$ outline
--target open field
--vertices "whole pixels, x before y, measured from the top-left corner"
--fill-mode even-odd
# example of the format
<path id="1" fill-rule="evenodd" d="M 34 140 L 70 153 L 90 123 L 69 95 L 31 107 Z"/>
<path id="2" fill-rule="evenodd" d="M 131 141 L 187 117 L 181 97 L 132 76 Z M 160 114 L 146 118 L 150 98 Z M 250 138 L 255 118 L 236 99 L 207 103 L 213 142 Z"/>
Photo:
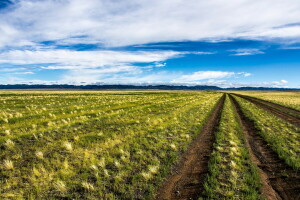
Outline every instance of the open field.
<path id="1" fill-rule="evenodd" d="M 236 92 L 242 96 L 230 93 L 197 91 L 37 91 L 0 91 L 0 199 L 254 199 L 299 199 L 300 183 L 300 110 L 300 92 Z M 291 100 L 284 101 L 284 95 Z"/>
<path id="2" fill-rule="evenodd" d="M 239 94 L 243 94 L 249 96 L 255 97 L 266 100 L 272 102 L 284 105 L 285 106 L 299 110 L 300 110 L 300 92 L 298 91 L 283 91 L 285 92 L 279 91 L 243 91 L 241 92 L 236 92 Z"/>

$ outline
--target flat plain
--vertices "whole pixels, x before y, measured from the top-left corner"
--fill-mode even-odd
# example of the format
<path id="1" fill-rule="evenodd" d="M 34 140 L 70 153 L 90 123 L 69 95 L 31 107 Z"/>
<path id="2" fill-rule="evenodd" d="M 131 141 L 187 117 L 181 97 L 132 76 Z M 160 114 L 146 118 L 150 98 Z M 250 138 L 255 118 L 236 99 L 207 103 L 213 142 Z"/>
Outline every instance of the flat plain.
<path id="1" fill-rule="evenodd" d="M 300 183 L 300 92 L 263 92 L 179 91 L 0 91 L 0 199 L 299 199 Z"/>

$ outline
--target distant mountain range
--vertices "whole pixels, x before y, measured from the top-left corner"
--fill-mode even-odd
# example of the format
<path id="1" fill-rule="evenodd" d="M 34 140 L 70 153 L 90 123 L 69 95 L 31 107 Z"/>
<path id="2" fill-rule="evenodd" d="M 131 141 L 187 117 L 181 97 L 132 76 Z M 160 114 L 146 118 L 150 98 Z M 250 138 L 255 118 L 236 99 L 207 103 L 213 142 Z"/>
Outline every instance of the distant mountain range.
<path id="1" fill-rule="evenodd" d="M 248 87 L 228 88 L 222 88 L 215 86 L 202 85 L 188 86 L 165 85 L 70 85 L 64 84 L 58 85 L 60 84 L 50 85 L 38 85 L 17 84 L 13 85 L 0 85 L 0 89 L 45 89 L 78 90 L 300 90 L 299 88 L 283 88 L 261 87 Z"/>

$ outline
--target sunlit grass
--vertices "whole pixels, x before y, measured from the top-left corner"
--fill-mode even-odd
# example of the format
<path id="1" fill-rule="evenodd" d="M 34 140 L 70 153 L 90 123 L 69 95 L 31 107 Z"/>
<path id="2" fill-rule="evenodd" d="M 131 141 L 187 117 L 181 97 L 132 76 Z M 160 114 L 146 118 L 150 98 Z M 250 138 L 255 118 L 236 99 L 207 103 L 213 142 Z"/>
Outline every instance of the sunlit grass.
<path id="1" fill-rule="evenodd" d="M 213 152 L 209 162 L 209 174 L 205 183 L 204 182 L 205 191 L 203 195 L 209 199 L 250 199 L 255 200 L 260 199 L 260 182 L 256 168 L 252 165 L 247 147 L 246 147 L 242 129 L 233 106 L 228 97 L 227 96 L 222 114 L 220 124 L 216 133 L 216 139 Z"/>
<path id="2" fill-rule="evenodd" d="M 281 159 L 285 160 L 286 163 L 292 167 L 297 170 L 300 168 L 300 157 L 295 155 L 300 153 L 299 149 L 300 143 L 300 137 L 299 133 L 300 131 L 299 127 L 297 127 L 289 123 L 282 119 L 277 117 L 269 112 L 264 110 L 245 100 L 238 97 L 235 97 L 241 106 L 243 110 L 249 119 L 253 120 L 257 129 L 259 134 L 268 142 L 274 151 L 278 154 Z"/>
<path id="3" fill-rule="evenodd" d="M 11 194 L 21 199 L 151 199 L 159 186 L 170 171 L 171 167 L 194 137 L 199 133 L 207 117 L 222 94 L 215 92 L 73 92 L 39 92 L 35 91 L 21 92 L 0 92 L 1 101 L 0 122 L 0 178 L 0 198 L 4 199 Z"/>

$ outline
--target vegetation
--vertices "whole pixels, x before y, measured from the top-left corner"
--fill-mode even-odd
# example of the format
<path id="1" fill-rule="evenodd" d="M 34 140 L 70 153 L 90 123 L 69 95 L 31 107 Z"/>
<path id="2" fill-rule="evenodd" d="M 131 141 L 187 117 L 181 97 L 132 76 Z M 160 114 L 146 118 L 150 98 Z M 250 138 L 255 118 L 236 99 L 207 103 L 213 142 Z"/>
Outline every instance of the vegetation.
<path id="1" fill-rule="evenodd" d="M 299 110 L 300 110 L 300 92 L 298 91 L 289 92 L 285 91 L 286 92 L 278 91 L 268 91 L 270 92 L 262 91 L 254 91 L 248 92 L 242 91 L 244 92 L 237 92 L 240 94 L 256 97 L 265 100 L 283 105 L 289 107 Z"/>
<path id="2" fill-rule="evenodd" d="M 214 147 L 208 163 L 208 159 L 201 164 L 209 167 L 209 173 L 205 180 L 204 187 L 204 196 L 210 199 L 260 199 L 261 187 L 259 172 L 251 162 L 239 117 L 230 99 L 226 97 L 219 125 L 215 123 L 207 123 L 210 116 L 219 116 L 219 109 L 214 109 L 223 94 L 219 92 L 192 91 L 49 91 L 1 91 L 0 99 L 0 199 L 141 199 L 152 199 L 162 183 L 171 172 L 171 167 L 178 162 L 180 157 L 190 144 L 198 136 L 205 124 L 212 128 L 211 135 L 216 127 Z M 283 160 L 297 171 L 300 167 L 300 141 L 299 128 L 244 99 L 235 96 L 244 114 L 254 122 L 257 131 L 279 156 Z M 277 96 L 270 97 L 271 92 L 266 93 L 252 92 L 255 96 L 296 108 L 298 104 L 297 93 L 286 92 L 287 96 L 285 103 Z M 210 138 L 209 148 L 213 143 Z M 217 108 L 221 108 L 221 102 Z M 248 92 L 239 92 L 244 94 Z"/>
<path id="3" fill-rule="evenodd" d="M 155 192 L 157 187 L 168 174 L 171 167 L 202 127 L 208 115 L 222 94 L 213 92 L 1 92 L 0 153 L 0 199 L 139 199 L 150 198 Z"/>
<path id="4" fill-rule="evenodd" d="M 300 128 L 297 127 L 289 123 L 284 120 L 277 117 L 268 112 L 241 98 L 236 97 L 237 101 L 238 101 L 247 117 L 254 121 L 256 127 L 259 132 L 263 137 L 271 146 L 274 151 L 278 154 L 281 159 L 285 160 L 286 163 L 298 171 L 300 167 L 300 147 L 299 149 L 300 143 L 300 138 L 299 131 L 300 133 Z"/>
<path id="5" fill-rule="evenodd" d="M 205 196 L 210 199 L 251 199 L 255 200 L 260 199 L 259 189 L 260 187 L 260 182 L 258 173 L 255 167 L 251 164 L 249 152 L 246 147 L 242 129 L 240 123 L 239 125 L 238 117 L 231 102 L 227 96 L 225 103 L 219 126 L 215 136 L 216 138 L 214 149 L 209 162 L 209 175 L 205 183 Z"/>

